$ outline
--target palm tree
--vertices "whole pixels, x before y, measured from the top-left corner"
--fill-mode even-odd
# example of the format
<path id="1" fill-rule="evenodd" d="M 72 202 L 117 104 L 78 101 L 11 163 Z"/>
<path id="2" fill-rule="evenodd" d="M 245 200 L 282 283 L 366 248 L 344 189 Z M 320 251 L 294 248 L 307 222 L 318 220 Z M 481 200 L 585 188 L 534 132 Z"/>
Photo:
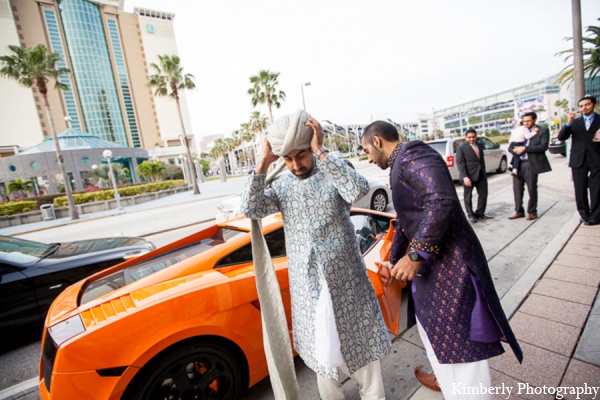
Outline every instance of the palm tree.
<path id="1" fill-rule="evenodd" d="M 153 162 L 147 160 L 137 166 L 137 170 L 140 175 L 145 179 L 150 181 L 155 182 L 165 177 L 166 168 L 162 161 Z"/>
<path id="2" fill-rule="evenodd" d="M 514 111 L 505 111 L 501 113 L 499 117 L 500 119 L 504 120 L 505 124 L 505 128 L 508 127 L 509 121 L 510 120 L 512 121 L 514 117 Z"/>
<path id="3" fill-rule="evenodd" d="M 12 45 L 8 46 L 13 54 L 11 55 L 0 56 L 0 60 L 3 66 L 0 70 L 0 75 L 16 80 L 21 85 L 30 88 L 35 86 L 38 92 L 42 95 L 56 152 L 59 168 L 65 184 L 65 190 L 70 211 L 70 216 L 72 220 L 80 219 L 74 201 L 70 184 L 70 179 L 67 174 L 64 164 L 64 159 L 60 147 L 54 123 L 47 96 L 48 91 L 47 84 L 49 76 L 55 80 L 55 89 L 68 90 L 68 86 L 58 81 L 61 75 L 70 73 L 69 68 L 56 68 L 55 65 L 60 59 L 60 55 L 56 53 L 49 53 L 47 48 L 41 44 L 31 48 L 24 48 Z"/>
<path id="4" fill-rule="evenodd" d="M 103 164 L 89 171 L 89 176 L 90 180 L 100 188 L 110 188 L 112 185 L 112 181 L 113 177 L 110 172 L 109 164 Z M 122 184 L 128 182 L 129 179 L 122 165 L 118 163 L 112 163 L 112 167 L 115 178 L 116 176 L 116 181 L 117 185 Z"/>
<path id="5" fill-rule="evenodd" d="M 263 131 L 267 129 L 268 124 L 267 117 L 263 115 L 258 111 L 251 112 L 250 118 L 248 123 L 248 127 L 254 138 L 258 137 L 258 141 L 261 149 L 262 154 L 262 150 L 263 142 L 261 134 Z"/>
<path id="6" fill-rule="evenodd" d="M 154 63 L 150 64 L 151 68 L 155 70 L 155 74 L 151 75 L 147 85 L 155 89 L 155 96 L 169 96 L 175 99 L 180 119 L 182 134 L 182 139 L 185 144 L 188 163 L 194 194 L 199 194 L 199 192 L 195 171 L 183 120 L 179 98 L 179 90 L 195 89 L 194 75 L 183 73 L 183 68 L 180 64 L 180 58 L 176 55 L 171 56 L 165 55 L 159 55 L 160 66 Z"/>
<path id="7" fill-rule="evenodd" d="M 277 89 L 279 72 L 272 72 L 268 70 L 261 70 L 258 75 L 250 77 L 250 81 L 253 85 L 247 92 L 252 96 L 251 101 L 254 108 L 259 104 L 267 104 L 271 123 L 273 122 L 272 105 L 274 105 L 279 109 L 281 105 L 280 100 L 285 100 L 286 94 L 282 91 Z"/>
<path id="8" fill-rule="evenodd" d="M 582 37 L 583 44 L 589 45 L 589 47 L 583 47 L 583 68 L 584 74 L 589 76 L 593 81 L 600 71 L 600 26 L 589 26 L 585 29 L 590 35 Z M 572 62 L 559 73 L 556 82 L 563 84 L 568 82 L 570 84 L 574 78 L 574 68 Z M 557 56 L 566 55 L 564 59 L 567 63 L 573 56 L 573 48 L 554 54 Z M 564 39 L 567 40 L 573 40 L 572 36 Z"/>
<path id="9" fill-rule="evenodd" d="M 33 193 L 35 190 L 34 181 L 32 180 L 23 181 L 20 177 L 13 181 L 9 182 L 8 186 L 7 186 L 9 195 L 10 193 L 19 192 L 21 197 L 25 197 L 24 194 L 27 193 Z"/>

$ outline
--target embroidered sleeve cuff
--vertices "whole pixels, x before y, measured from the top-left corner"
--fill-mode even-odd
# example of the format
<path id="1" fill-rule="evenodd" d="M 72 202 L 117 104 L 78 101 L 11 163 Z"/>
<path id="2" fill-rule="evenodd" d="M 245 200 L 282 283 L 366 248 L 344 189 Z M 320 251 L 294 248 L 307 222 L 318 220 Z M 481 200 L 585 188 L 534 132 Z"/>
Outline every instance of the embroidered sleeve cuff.
<path id="1" fill-rule="evenodd" d="M 413 238 L 411 246 L 411 248 L 413 248 L 420 253 L 423 252 L 436 255 L 438 254 L 440 250 L 439 246 L 428 242 L 423 242 Z"/>

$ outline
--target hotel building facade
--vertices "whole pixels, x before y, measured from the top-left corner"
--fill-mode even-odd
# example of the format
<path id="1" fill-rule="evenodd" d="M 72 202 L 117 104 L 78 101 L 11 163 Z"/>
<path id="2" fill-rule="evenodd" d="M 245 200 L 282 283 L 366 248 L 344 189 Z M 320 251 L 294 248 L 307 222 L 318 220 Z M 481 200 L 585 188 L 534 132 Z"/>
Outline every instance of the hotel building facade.
<path id="1" fill-rule="evenodd" d="M 136 7 L 133 13 L 123 12 L 123 1 L 99 0 L 0 0 L 0 54 L 9 54 L 8 45 L 32 47 L 42 43 L 51 51 L 62 56 L 58 66 L 69 68 L 72 72 L 59 78 L 69 89 L 65 91 L 53 90 L 53 81 L 49 82 L 48 98 L 57 132 L 68 129 L 66 116 L 70 117 L 70 126 L 122 146 L 149 149 L 161 147 L 163 157 L 176 159 L 177 155 L 185 152 L 180 121 L 175 102 L 167 97 L 156 97 L 146 84 L 151 74 L 156 73 L 149 68 L 151 63 L 159 64 L 158 55 L 177 55 L 177 50 L 173 26 L 174 14 Z M 0 79 L 0 147 L 5 157 L 38 144 L 51 135 L 42 97 L 33 89 L 27 89 L 8 79 Z M 194 142 L 185 93 L 181 97 L 183 118 L 189 144 L 194 149 Z"/>

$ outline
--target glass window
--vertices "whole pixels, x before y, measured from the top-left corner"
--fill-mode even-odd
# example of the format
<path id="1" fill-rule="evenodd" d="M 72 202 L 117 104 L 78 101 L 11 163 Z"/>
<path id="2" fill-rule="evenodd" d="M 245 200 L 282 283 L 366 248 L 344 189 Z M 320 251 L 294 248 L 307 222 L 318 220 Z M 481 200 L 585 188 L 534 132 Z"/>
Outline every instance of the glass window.
<path id="1" fill-rule="evenodd" d="M 0 236 L 0 260 L 4 260 L 9 261 L 22 256 L 28 259 L 32 257 L 39 259 L 42 258 L 50 252 L 50 250 L 55 248 L 57 246 L 15 238 L 14 237 Z"/>
<path id="2" fill-rule="evenodd" d="M 251 243 L 248 243 L 232 252 L 217 262 L 215 268 L 238 264 L 251 262 L 253 260 Z M 265 235 L 265 239 L 272 258 L 282 257 L 286 256 L 285 239 L 284 229 L 280 228 Z"/>
<path id="3" fill-rule="evenodd" d="M 488 150 L 496 148 L 495 147 L 495 143 L 488 138 L 486 137 L 480 137 L 479 140 L 481 140 L 484 146 L 484 148 Z"/>
<path id="4" fill-rule="evenodd" d="M 200 241 L 172 251 L 141 262 L 107 276 L 94 282 L 85 288 L 82 298 L 81 304 L 84 304 L 94 299 L 126 285 L 130 283 L 151 275 L 171 266 L 195 256 L 216 246 L 224 243 L 240 235 L 248 234 L 247 232 L 226 228 L 219 228 L 212 238 L 205 238 Z"/>

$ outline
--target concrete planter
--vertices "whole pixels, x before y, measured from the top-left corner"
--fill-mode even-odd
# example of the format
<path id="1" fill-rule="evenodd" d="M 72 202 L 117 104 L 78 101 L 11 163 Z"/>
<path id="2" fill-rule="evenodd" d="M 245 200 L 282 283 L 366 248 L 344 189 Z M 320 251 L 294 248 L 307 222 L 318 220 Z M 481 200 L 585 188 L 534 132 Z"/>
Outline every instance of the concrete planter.
<path id="1" fill-rule="evenodd" d="M 190 190 L 191 186 L 170 189 L 149 193 L 144 193 L 139 195 L 126 197 L 121 197 L 120 202 L 122 207 L 125 207 L 154 200 L 174 194 Z M 43 221 L 42 213 L 38 210 L 25 213 L 8 216 L 0 216 L 0 229 L 2 228 L 30 223 Z M 88 214 L 108 210 L 117 209 L 117 202 L 114 198 L 110 200 L 101 201 L 76 205 L 79 214 Z M 55 213 L 57 219 L 70 217 L 68 205 L 64 207 L 59 207 L 54 209 Z"/>

